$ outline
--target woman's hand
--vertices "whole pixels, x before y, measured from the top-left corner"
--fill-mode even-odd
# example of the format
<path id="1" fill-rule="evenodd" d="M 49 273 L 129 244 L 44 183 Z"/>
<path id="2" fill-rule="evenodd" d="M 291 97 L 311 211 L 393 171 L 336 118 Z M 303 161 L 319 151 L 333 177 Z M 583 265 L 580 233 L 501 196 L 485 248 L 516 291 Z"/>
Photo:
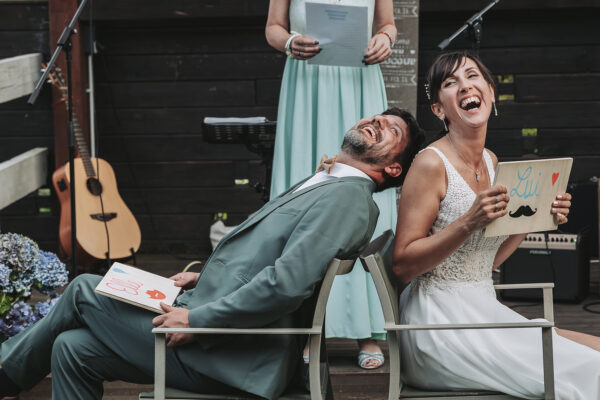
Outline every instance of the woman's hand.
<path id="1" fill-rule="evenodd" d="M 552 204 L 551 212 L 554 216 L 555 220 L 559 225 L 567 222 L 568 220 L 567 216 L 570 210 L 572 196 L 568 193 L 557 194 L 555 201 Z"/>
<path id="2" fill-rule="evenodd" d="M 502 185 L 496 185 L 491 188 L 478 193 L 474 202 L 470 209 L 464 214 L 465 222 L 470 233 L 474 232 L 483 228 L 494 220 L 507 214 L 507 205 L 509 201 L 509 197 L 507 193 L 507 188 Z"/>
<path id="3" fill-rule="evenodd" d="M 301 35 L 294 38 L 291 43 L 289 47 L 293 58 L 301 60 L 307 60 L 313 57 L 320 52 L 322 48 L 318 46 L 319 42 L 315 39 L 304 35 Z"/>
<path id="4" fill-rule="evenodd" d="M 175 281 L 175 286 L 181 287 L 184 289 L 190 289 L 194 287 L 199 277 L 200 273 L 188 272 L 182 272 L 168 278 Z"/>
<path id="5" fill-rule="evenodd" d="M 380 63 L 384 61 L 391 56 L 391 43 L 390 39 L 387 35 L 382 33 L 378 33 L 372 37 L 369 43 L 367 52 L 365 53 L 363 62 L 368 65 Z"/>

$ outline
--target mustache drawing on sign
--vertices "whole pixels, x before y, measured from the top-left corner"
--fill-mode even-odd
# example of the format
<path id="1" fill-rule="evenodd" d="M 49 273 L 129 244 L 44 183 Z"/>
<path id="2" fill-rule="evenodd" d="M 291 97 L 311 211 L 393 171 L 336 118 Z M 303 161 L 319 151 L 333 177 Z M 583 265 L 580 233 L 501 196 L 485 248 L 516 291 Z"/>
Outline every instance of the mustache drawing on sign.
<path id="1" fill-rule="evenodd" d="M 520 206 L 517 210 L 513 212 L 509 212 L 509 216 L 513 218 L 517 218 L 523 216 L 524 216 L 528 217 L 533 215 L 537 212 L 537 208 L 533 211 L 530 206 L 526 205 L 522 205 L 524 206 Z"/>

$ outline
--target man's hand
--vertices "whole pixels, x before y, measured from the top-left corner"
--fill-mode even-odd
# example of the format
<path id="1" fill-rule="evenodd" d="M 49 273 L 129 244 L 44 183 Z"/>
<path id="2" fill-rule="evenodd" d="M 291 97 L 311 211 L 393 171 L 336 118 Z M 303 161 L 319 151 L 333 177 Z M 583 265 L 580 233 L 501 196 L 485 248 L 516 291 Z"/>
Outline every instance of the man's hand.
<path id="1" fill-rule="evenodd" d="M 188 318 L 189 310 L 184 308 L 173 307 L 161 302 L 160 306 L 166 313 L 156 317 L 152 321 L 153 325 L 160 328 L 188 328 L 190 327 Z M 193 342 L 193 334 L 178 333 L 173 334 L 166 334 L 166 341 L 167 347 L 172 347 L 184 345 Z"/>
<path id="2" fill-rule="evenodd" d="M 168 278 L 175 281 L 175 286 L 181 287 L 184 289 L 190 289 L 194 287 L 199 277 L 200 273 L 186 272 L 182 272 Z"/>

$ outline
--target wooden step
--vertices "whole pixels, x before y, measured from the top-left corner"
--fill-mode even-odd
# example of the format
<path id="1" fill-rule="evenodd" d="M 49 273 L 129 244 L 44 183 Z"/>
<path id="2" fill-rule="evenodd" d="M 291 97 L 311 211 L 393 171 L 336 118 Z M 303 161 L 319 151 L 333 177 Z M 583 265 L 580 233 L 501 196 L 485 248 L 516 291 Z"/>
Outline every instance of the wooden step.
<path id="1" fill-rule="evenodd" d="M 355 341 L 340 339 L 329 339 L 328 344 L 331 383 L 335 400 L 383 400 L 387 398 L 389 367 L 386 362 L 382 368 L 374 370 L 364 370 L 357 365 L 357 355 L 358 349 Z M 152 385 L 145 385 L 135 384 L 119 381 L 104 383 L 104 400 L 137 400 L 139 392 L 152 390 Z M 20 400 L 51 400 L 51 377 L 48 376 L 32 389 L 20 395 Z M 387 357 L 387 349 L 384 344 L 384 351 Z"/>

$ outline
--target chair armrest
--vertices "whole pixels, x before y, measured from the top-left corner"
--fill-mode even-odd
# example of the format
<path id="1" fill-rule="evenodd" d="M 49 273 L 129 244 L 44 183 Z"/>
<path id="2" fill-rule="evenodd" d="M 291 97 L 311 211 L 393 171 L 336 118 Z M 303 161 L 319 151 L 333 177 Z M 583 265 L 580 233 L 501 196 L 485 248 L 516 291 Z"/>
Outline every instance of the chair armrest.
<path id="1" fill-rule="evenodd" d="M 500 284 L 494 285 L 495 290 L 496 289 L 502 290 L 521 289 L 535 289 L 554 288 L 554 283 L 524 283 L 522 284 Z"/>
<path id="2" fill-rule="evenodd" d="M 438 330 L 461 329 L 498 329 L 521 328 L 538 328 L 536 327 L 546 328 L 553 327 L 555 323 L 546 321 L 529 321 L 525 322 L 505 323 L 495 323 L 453 324 L 436 324 L 414 325 L 402 325 L 386 324 L 384 328 L 388 331 L 398 331 L 421 330 Z"/>
<path id="3" fill-rule="evenodd" d="M 151 332 L 156 334 L 177 333 L 206 334 L 256 334 L 275 335 L 279 334 L 292 335 L 321 334 L 321 328 L 245 328 L 241 329 L 235 328 L 154 328 Z"/>
<path id="4" fill-rule="evenodd" d="M 183 268 L 182 272 L 186 272 L 190 270 L 189 269 L 195 265 L 200 265 L 200 272 L 204 267 L 204 263 L 205 262 L 196 260 L 189 263 Z"/>
<path id="5" fill-rule="evenodd" d="M 544 318 L 549 321 L 554 322 L 553 299 L 553 294 L 552 290 L 555 286 L 554 283 L 527 283 L 523 284 L 504 284 L 494 285 L 495 289 L 505 290 L 520 289 L 543 289 L 543 298 Z"/>
<path id="6" fill-rule="evenodd" d="M 166 362 L 166 341 L 165 334 L 170 333 L 212 334 L 255 334 L 274 335 L 278 334 L 297 335 L 313 334 L 320 335 L 322 331 L 321 327 L 311 328 L 253 328 L 247 329 L 225 328 L 155 328 L 151 330 L 155 337 L 155 359 L 154 388 L 155 400 L 165 400 L 166 380 L 165 364 Z M 310 369 L 312 374 L 319 377 L 319 357 L 313 357 L 313 351 L 311 348 L 310 357 Z M 314 384 L 311 380 L 311 399 L 314 398 L 312 393 Z M 320 389 L 318 395 L 321 396 Z"/>

